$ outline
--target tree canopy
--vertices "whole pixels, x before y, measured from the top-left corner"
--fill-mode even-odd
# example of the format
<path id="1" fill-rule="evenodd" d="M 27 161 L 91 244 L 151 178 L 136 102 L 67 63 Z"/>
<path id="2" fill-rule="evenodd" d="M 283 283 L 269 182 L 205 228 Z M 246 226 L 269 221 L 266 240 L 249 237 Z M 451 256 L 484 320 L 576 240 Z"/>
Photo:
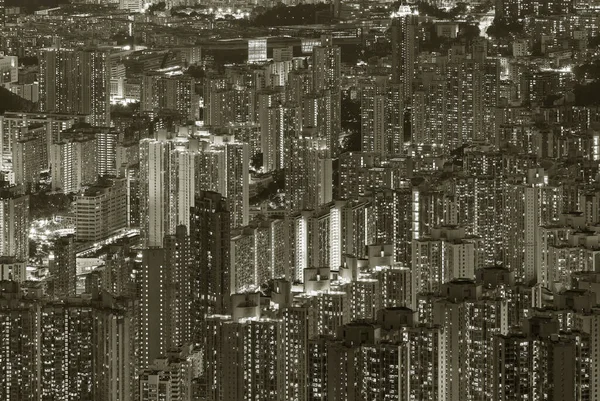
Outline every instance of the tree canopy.
<path id="1" fill-rule="evenodd" d="M 575 105 L 580 106 L 595 106 L 600 105 L 600 80 L 596 80 L 588 84 L 580 84 L 576 85 L 574 90 L 575 98 Z"/>
<path id="2" fill-rule="evenodd" d="M 418 2 L 418 10 L 420 15 L 425 15 L 439 19 L 445 19 L 452 20 L 457 18 L 458 16 L 463 15 L 467 12 L 467 8 L 466 3 L 457 3 L 455 7 L 454 7 L 448 11 L 437 7 L 436 6 L 426 2 Z"/>
<path id="3" fill-rule="evenodd" d="M 36 194 L 30 195 L 29 203 L 30 205 L 30 215 L 31 219 L 50 218 L 56 214 L 68 212 L 74 199 L 74 195 L 60 194 L 50 194 L 43 191 Z"/>
<path id="4" fill-rule="evenodd" d="M 153 4 L 148 8 L 148 12 L 152 13 L 155 12 L 160 11 L 164 11 L 166 8 L 166 3 L 163 1 L 160 2 L 155 4 Z"/>
<path id="5" fill-rule="evenodd" d="M 573 68 L 573 72 L 577 80 L 585 80 L 589 79 L 596 80 L 600 80 L 600 60 L 594 60 L 593 62 L 576 66 Z"/>
<path id="6" fill-rule="evenodd" d="M 298 25 L 320 23 L 328 23 L 332 20 L 331 15 L 328 15 L 330 8 L 329 4 L 324 3 L 312 4 L 300 4 L 293 6 L 286 6 L 279 2 L 276 6 L 254 17 L 249 23 L 251 26 L 264 26 L 268 27 L 273 26 Z"/>
<path id="7" fill-rule="evenodd" d="M 187 69 L 186 73 L 192 77 L 196 79 L 203 79 L 205 76 L 205 71 L 203 67 L 198 65 L 192 65 Z"/>
<path id="8" fill-rule="evenodd" d="M 361 151 L 361 104 L 359 100 L 355 100 L 343 95 L 341 103 L 342 123 L 341 128 L 346 134 L 342 146 L 345 151 Z"/>
<path id="9" fill-rule="evenodd" d="M 509 20 L 503 17 L 496 17 L 491 24 L 487 30 L 487 35 L 497 38 L 508 38 L 520 34 L 524 32 L 524 24 L 516 20 Z"/>
<path id="10" fill-rule="evenodd" d="M 28 112 L 33 111 L 34 104 L 31 102 L 11 92 L 7 88 L 0 87 L 0 114 L 1 114 L 7 111 L 23 111 Z"/>

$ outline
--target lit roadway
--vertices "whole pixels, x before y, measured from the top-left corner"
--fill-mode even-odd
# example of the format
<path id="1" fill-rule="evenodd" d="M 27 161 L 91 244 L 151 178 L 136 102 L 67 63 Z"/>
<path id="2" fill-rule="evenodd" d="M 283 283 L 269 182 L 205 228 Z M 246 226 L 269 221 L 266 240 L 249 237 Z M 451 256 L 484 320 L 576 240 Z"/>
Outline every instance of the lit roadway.
<path id="1" fill-rule="evenodd" d="M 84 257 L 97 251 L 101 249 L 102 247 L 116 242 L 120 239 L 126 237 L 133 237 L 139 235 L 139 229 L 126 229 L 102 241 L 94 243 L 88 243 L 82 246 L 83 249 L 81 249 L 76 253 L 76 257 Z"/>

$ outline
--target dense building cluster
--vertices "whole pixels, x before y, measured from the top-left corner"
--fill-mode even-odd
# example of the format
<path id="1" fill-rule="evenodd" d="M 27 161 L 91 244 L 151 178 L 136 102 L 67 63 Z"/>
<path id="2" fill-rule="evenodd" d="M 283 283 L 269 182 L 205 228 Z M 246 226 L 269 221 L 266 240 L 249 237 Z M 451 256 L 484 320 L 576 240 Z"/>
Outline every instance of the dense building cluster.
<path id="1" fill-rule="evenodd" d="M 0 1 L 0 400 L 16 401 L 599 401 L 600 389 L 600 3 L 589 0 L 538 0 L 381 2 L 275 3 L 124 0 L 79 0 L 49 8 Z"/>

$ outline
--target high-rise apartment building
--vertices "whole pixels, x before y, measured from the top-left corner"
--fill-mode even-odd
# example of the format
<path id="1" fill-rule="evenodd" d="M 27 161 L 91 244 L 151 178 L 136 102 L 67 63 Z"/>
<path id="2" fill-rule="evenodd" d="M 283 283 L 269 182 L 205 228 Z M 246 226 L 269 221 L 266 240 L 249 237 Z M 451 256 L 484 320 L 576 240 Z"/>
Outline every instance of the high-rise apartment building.
<path id="1" fill-rule="evenodd" d="M 295 211 L 307 209 L 316 209 L 332 200 L 332 160 L 329 156 L 330 152 L 324 139 L 318 139 L 313 136 L 313 131 L 305 130 L 300 137 L 290 139 L 289 157 L 287 162 L 286 181 L 287 206 L 290 211 Z"/>
<path id="2" fill-rule="evenodd" d="M 404 138 L 404 102 L 399 84 L 393 84 L 387 75 L 379 75 L 363 79 L 360 85 L 361 115 L 361 151 L 377 154 L 383 157 L 402 153 Z"/>
<path id="3" fill-rule="evenodd" d="M 589 337 L 589 349 L 590 373 L 589 392 L 590 400 L 597 401 L 600 397 L 600 374 L 599 376 L 600 368 L 598 365 L 600 358 L 600 311 L 596 308 L 586 311 L 580 311 L 574 315 L 574 329 L 581 333 L 586 333 Z"/>
<path id="4" fill-rule="evenodd" d="M 213 149 L 220 153 L 218 170 L 219 178 L 219 187 L 218 192 L 228 199 L 228 207 L 231 215 L 230 222 L 232 228 L 247 225 L 249 221 L 249 148 L 248 144 L 232 140 L 233 138 L 225 137 L 222 143 L 219 137 L 214 137 L 213 142 Z"/>
<path id="5" fill-rule="evenodd" d="M 59 298 L 72 297 L 76 295 L 77 275 L 76 262 L 75 235 L 67 235 L 56 239 L 54 246 L 54 254 L 50 256 L 50 273 L 52 277 L 53 287 L 53 293 L 54 297 Z"/>
<path id="6" fill-rule="evenodd" d="M 109 175 L 112 176 L 117 176 L 119 166 L 117 163 L 117 147 L 120 142 L 120 136 L 118 132 L 107 128 L 95 129 L 93 131 L 95 135 L 96 143 L 96 162 L 97 166 L 96 169 L 99 176 Z"/>
<path id="7" fill-rule="evenodd" d="M 233 305 L 237 304 L 236 298 L 241 302 L 238 313 L 234 305 L 234 316 L 215 315 L 207 317 L 207 380 L 208 400 L 213 401 L 238 400 L 258 400 L 277 401 L 283 397 L 282 345 L 282 324 L 280 320 L 260 316 L 258 294 L 237 294 L 232 300 Z"/>
<path id="8" fill-rule="evenodd" d="M 259 98 L 256 95 L 257 91 L 261 91 L 263 87 L 254 77 L 250 78 L 243 72 L 238 77 L 238 71 L 232 71 L 233 76 L 215 75 L 210 75 L 205 79 L 204 94 L 204 120 L 205 126 L 214 127 L 226 127 L 231 124 L 241 124 L 241 125 L 258 123 Z M 262 125 L 258 128 L 262 129 Z"/>
<path id="9" fill-rule="evenodd" d="M 322 139 L 326 139 L 326 145 L 332 155 L 336 156 L 339 152 L 339 137 L 341 129 L 341 49 L 337 46 L 333 45 L 333 40 L 332 36 L 323 36 L 321 39 L 321 45 L 313 48 L 313 92 L 317 95 L 322 97 L 325 105 L 324 110 L 326 116 L 321 125 L 303 125 L 306 127 L 318 127 Z"/>
<path id="10" fill-rule="evenodd" d="M 494 337 L 494 372 L 499 373 L 495 377 L 492 393 L 494 400 L 501 400 L 510 397 L 515 397 L 520 400 L 529 396 L 529 374 L 530 364 L 529 355 L 531 355 L 530 347 L 530 343 L 525 335 L 521 333 L 511 333 L 513 334 L 501 335 Z M 511 363 L 505 363 L 505 361 L 511 361 Z"/>
<path id="11" fill-rule="evenodd" d="M 413 241 L 413 258 L 412 263 L 417 292 L 438 292 L 444 283 L 457 279 L 474 279 L 476 270 L 485 266 L 481 249 L 482 238 L 465 236 L 464 228 L 451 226 L 433 229 L 430 237 L 424 237 Z"/>
<path id="12" fill-rule="evenodd" d="M 194 121 L 199 118 L 199 104 L 198 97 L 195 92 L 195 83 L 194 79 L 188 76 L 181 76 L 169 77 L 156 74 L 144 76 L 141 88 L 141 94 L 140 111 L 155 114 L 163 112 L 177 113 L 181 118 Z"/>
<path id="13" fill-rule="evenodd" d="M 330 214 L 328 208 L 324 207 L 317 211 L 309 210 L 304 210 L 291 216 L 291 237 L 290 244 L 292 251 L 290 256 L 291 264 L 294 269 L 293 274 L 293 278 L 304 283 L 304 273 L 306 268 L 326 266 L 330 265 L 330 245 L 332 240 L 331 223 Z"/>
<path id="14" fill-rule="evenodd" d="M 304 305 L 299 304 L 290 306 L 283 310 L 282 317 L 282 337 L 283 355 L 284 393 L 285 399 L 303 400 L 308 398 L 308 388 L 310 384 L 308 374 L 308 362 L 309 340 L 317 334 L 316 329 L 316 318 L 315 311 Z"/>
<path id="15" fill-rule="evenodd" d="M 0 394 L 6 401 L 32 401 L 40 399 L 41 386 L 40 375 L 40 358 L 41 350 L 39 344 L 41 333 L 40 319 L 41 315 L 41 304 L 33 300 L 24 299 L 19 290 L 19 286 L 16 282 L 2 281 L 0 285 L 0 341 L 2 345 L 0 363 L 0 367 L 4 373 L 0 378 Z"/>
<path id="16" fill-rule="evenodd" d="M 443 336 L 442 327 L 435 325 L 416 325 L 408 329 L 410 353 L 411 372 L 410 379 L 410 394 L 412 399 L 439 399 L 440 389 L 440 367 L 442 364 Z"/>
<path id="17" fill-rule="evenodd" d="M 258 104 L 258 119 L 261 129 L 261 133 L 260 148 L 263 155 L 263 169 L 267 172 L 282 168 L 281 161 L 284 152 L 284 122 L 282 118 L 284 93 L 279 89 L 264 89 L 257 94 Z"/>
<path id="18" fill-rule="evenodd" d="M 196 198 L 194 207 L 191 212 L 190 223 L 190 233 L 191 241 L 195 254 L 195 263 L 199 266 L 197 279 L 201 288 L 194 301 L 194 309 L 198 315 L 197 321 L 203 321 L 206 316 L 216 313 L 220 314 L 227 313 L 229 306 L 230 284 L 230 217 L 227 200 L 218 193 L 206 191 L 200 191 Z"/>
<path id="19" fill-rule="evenodd" d="M 6 280 L 18 282 L 23 282 L 27 280 L 26 262 L 17 260 L 15 257 L 7 256 L 0 256 L 0 280 Z"/>
<path id="20" fill-rule="evenodd" d="M 290 273 L 293 278 L 303 282 L 304 269 L 311 267 L 333 266 L 340 267 L 344 265 L 343 255 L 353 255 L 358 258 L 365 258 L 367 246 L 375 242 L 374 233 L 375 229 L 372 217 L 372 205 L 367 201 L 363 199 L 358 201 L 338 201 L 327 204 L 316 210 L 305 210 L 290 215 L 289 248 L 289 255 L 290 265 L 294 268 Z"/>
<path id="21" fill-rule="evenodd" d="M 231 217 L 230 221 L 232 228 L 245 226 L 249 221 L 249 145 L 239 141 L 230 135 L 212 135 L 209 141 L 205 141 L 190 143 L 187 155 L 192 158 L 194 165 L 190 172 L 192 176 L 194 190 L 196 194 L 200 191 L 215 191 L 227 198 Z M 181 219 L 183 225 L 185 219 Z"/>
<path id="22" fill-rule="evenodd" d="M 407 308 L 388 308 L 380 311 L 376 319 L 350 323 L 342 326 L 336 337 L 316 336 L 309 340 L 308 369 L 308 400 L 336 399 L 357 400 L 377 400 L 389 398 L 396 400 L 423 399 L 439 399 L 440 379 L 437 373 L 443 362 L 440 351 L 443 347 L 440 327 L 416 325 L 413 315 L 413 311 Z"/>
<path id="23" fill-rule="evenodd" d="M 5 0 L 0 0 L 0 26 L 4 27 L 6 15 L 5 6 Z"/>
<path id="24" fill-rule="evenodd" d="M 509 184 L 506 190 L 504 203 L 505 207 L 504 221 L 508 236 L 508 241 L 505 241 L 504 260 L 505 265 L 516 272 L 517 279 L 525 283 L 535 282 L 540 279 L 541 273 L 535 270 L 541 264 L 536 262 L 542 254 L 537 250 L 541 243 L 539 226 L 548 225 L 557 221 L 562 210 L 558 187 L 551 185 L 548 181 L 548 176 L 544 169 L 529 169 L 523 183 Z"/>
<path id="25" fill-rule="evenodd" d="M 468 55 L 464 46 L 456 46 L 452 48 L 446 58 L 437 58 L 426 63 L 422 63 L 416 76 L 412 98 L 412 142 L 420 144 L 428 144 L 443 145 L 446 152 L 468 143 L 484 140 L 493 133 L 495 117 L 492 111 L 498 103 L 499 95 L 499 66 L 496 61 L 488 60 L 483 56 L 478 58 L 479 53 L 475 51 Z"/>
<path id="26" fill-rule="evenodd" d="M 108 178 L 103 178 L 95 185 L 88 188 L 84 193 L 77 196 L 75 202 L 76 226 L 76 237 L 78 241 L 98 241 L 107 237 L 127 227 L 127 206 L 128 202 L 126 180 L 125 178 L 114 179 Z"/>
<path id="27" fill-rule="evenodd" d="M 411 211 L 411 204 L 412 199 L 410 190 L 404 189 L 396 189 L 398 190 L 373 188 L 366 197 L 371 200 L 372 210 L 372 217 L 374 229 L 373 233 L 374 239 L 373 243 L 380 244 L 389 244 L 392 248 L 397 261 L 406 263 L 410 255 L 410 247 L 412 226 L 411 222 L 413 217 Z"/>
<path id="28" fill-rule="evenodd" d="M 59 142 L 54 142 L 51 146 L 51 152 L 50 157 L 52 168 L 52 189 L 66 194 L 80 191 L 84 186 L 93 184 L 97 179 L 97 164 L 96 139 L 94 134 L 90 133 L 80 133 L 74 132 L 63 136 Z"/>
<path id="29" fill-rule="evenodd" d="M 587 232 L 581 228 L 551 227 L 540 227 L 540 237 L 542 241 L 537 250 L 538 254 L 537 261 L 538 282 L 542 283 L 550 288 L 561 287 L 566 289 L 571 288 L 574 278 L 578 272 L 595 271 L 597 265 L 596 260 L 600 238 L 597 233 Z"/>
<path id="30" fill-rule="evenodd" d="M 85 116 L 69 115 L 61 115 L 42 113 L 7 112 L 0 117 L 0 146 L 2 154 L 1 167 L 2 172 L 9 178 L 9 182 L 14 183 L 14 178 L 17 173 L 14 164 L 19 162 L 18 157 L 23 158 L 19 161 L 25 166 L 28 161 L 34 161 L 30 155 L 21 153 L 17 147 L 30 148 L 38 145 L 35 140 L 31 143 L 32 138 L 38 138 L 41 133 L 41 127 L 46 127 L 43 136 L 43 141 L 46 150 L 35 150 L 34 154 L 38 156 L 37 161 L 45 170 L 50 167 L 50 157 L 52 144 L 60 141 L 62 132 L 71 128 L 76 122 L 85 121 Z M 26 141 L 19 146 L 20 140 Z"/>
<path id="31" fill-rule="evenodd" d="M 173 142 L 163 140 L 143 139 L 140 144 L 140 232 L 146 246 L 162 246 L 163 236 L 173 233 L 176 222 L 176 216 L 174 212 L 170 194 L 171 181 L 170 166 L 170 158 Z"/>
<path id="32" fill-rule="evenodd" d="M 43 305 L 41 312 L 40 365 L 41 399 L 52 399 L 77 400 L 83 398 L 116 400 L 130 400 L 131 391 L 129 385 L 130 331 L 130 318 L 121 310 L 112 305 L 110 299 L 89 302 L 76 298 L 63 303 L 50 303 Z"/>
<path id="33" fill-rule="evenodd" d="M 502 400 L 517 397 L 521 399 L 554 399 L 569 400 L 592 399 L 589 395 L 598 393 L 593 388 L 590 392 L 591 366 L 589 359 L 579 355 L 589 355 L 589 337 L 583 333 L 574 331 L 568 333 L 560 332 L 558 319 L 545 316 L 534 316 L 525 322 L 522 333 L 514 333 L 496 336 L 494 343 L 493 400 Z"/>
<path id="34" fill-rule="evenodd" d="M 192 308 L 194 300 L 199 290 L 198 271 L 201 267 L 194 264 L 194 255 L 191 245 L 190 237 L 185 226 L 178 226 L 174 235 L 165 236 L 164 245 L 166 254 L 167 278 L 163 288 L 167 295 L 169 307 L 169 313 L 167 322 L 169 335 L 169 348 L 180 347 L 187 344 L 192 344 L 197 335 L 199 329 L 198 322 L 194 321 Z"/>
<path id="35" fill-rule="evenodd" d="M 317 331 L 319 335 L 327 335 L 331 336 L 335 335 L 341 327 L 351 321 L 351 309 L 349 299 L 350 297 L 345 288 L 340 288 L 322 292 L 310 298 L 307 304 L 317 310 Z"/>
<path id="36" fill-rule="evenodd" d="M 493 345 L 494 335 L 504 334 L 508 333 L 508 308 L 506 300 L 487 299 L 481 296 L 481 288 L 471 280 L 461 279 L 445 284 L 441 292 L 444 297 L 433 302 L 433 323 L 439 325 L 443 332 L 441 340 L 443 344 L 439 351 L 443 362 L 439 368 L 440 382 L 439 393 L 443 400 L 460 400 L 467 395 L 471 397 L 480 397 L 489 396 L 492 390 L 492 376 L 491 367 L 484 362 L 490 359 L 493 353 Z"/>
<path id="37" fill-rule="evenodd" d="M 362 169 L 379 168 L 383 167 L 383 157 L 377 153 L 357 152 L 345 152 L 339 156 L 340 170 L 339 197 L 345 199 L 355 199 L 362 195 L 365 195 L 365 190 L 368 191 L 372 189 L 368 183 L 361 183 L 359 179 L 360 173 Z M 389 188 L 389 185 L 384 186 Z"/>
<path id="38" fill-rule="evenodd" d="M 401 340 L 387 342 L 382 339 L 380 328 L 368 323 L 352 323 L 343 327 L 341 339 L 335 342 L 329 342 L 327 352 L 327 375 L 328 399 L 365 400 L 376 400 L 381 398 L 384 394 L 395 399 L 407 399 L 409 385 L 408 378 L 409 354 L 408 343 Z"/>
<path id="39" fill-rule="evenodd" d="M 410 269 L 400 264 L 396 264 L 391 266 L 376 267 L 376 271 L 373 275 L 378 282 L 380 287 L 379 302 L 381 308 L 398 307 L 403 307 L 416 308 L 416 295 L 415 284 L 413 279 L 414 275 Z"/>
<path id="40" fill-rule="evenodd" d="M 20 187 L 15 186 L 6 188 L 0 188 L 0 256 L 11 256 L 22 262 L 27 262 L 29 254 L 28 238 L 29 228 L 29 196 L 21 194 Z"/>
<path id="41" fill-rule="evenodd" d="M 467 67 L 473 63 L 440 63 L 422 66 L 418 81 L 412 99 L 413 109 L 412 114 L 413 142 L 419 143 L 443 145 L 449 151 L 473 139 L 473 117 L 478 111 L 473 108 L 473 71 Z"/>
<path id="42" fill-rule="evenodd" d="M 361 277 L 351 282 L 350 286 L 351 296 L 351 320 L 355 321 L 375 318 L 378 310 L 381 309 L 381 296 L 380 282 L 374 278 L 368 277 Z"/>
<path id="43" fill-rule="evenodd" d="M 110 126 L 110 68 L 108 60 L 108 53 L 97 50 L 81 50 L 48 48 L 40 51 L 40 89 L 39 94 L 40 98 L 39 107 L 41 112 L 79 114 L 89 115 L 91 124 L 97 126 Z"/>
<path id="44" fill-rule="evenodd" d="M 241 227 L 249 223 L 249 148 L 247 144 L 236 141 L 230 136 L 211 136 L 209 141 L 188 140 L 184 138 L 167 138 L 161 133 L 161 139 L 145 139 L 140 142 L 140 201 L 141 233 L 148 246 L 162 246 L 162 236 L 174 233 L 177 225 L 190 226 L 190 208 L 194 207 L 195 197 L 200 191 L 215 191 L 227 198 L 231 227 Z"/>
<path id="45" fill-rule="evenodd" d="M 388 76 L 377 76 L 364 80 L 361 84 L 361 150 L 364 152 L 374 152 L 385 156 L 389 147 L 387 146 L 386 113 L 387 82 Z"/>
<path id="46" fill-rule="evenodd" d="M 192 401 L 192 363 L 184 354 L 184 352 L 169 352 L 169 355 L 162 356 L 156 359 L 151 366 L 140 374 L 139 381 L 139 387 L 140 401 L 159 401 L 163 400 L 176 401 Z"/>
<path id="47" fill-rule="evenodd" d="M 169 335 L 171 310 L 169 305 L 168 278 L 169 268 L 166 264 L 166 252 L 164 248 L 150 248 L 142 251 L 140 278 L 139 337 L 139 347 L 138 366 L 141 370 L 149 366 L 152 361 L 167 352 L 170 339 Z"/>
<path id="48" fill-rule="evenodd" d="M 130 376 L 129 363 L 133 345 L 130 341 L 131 319 L 116 301 L 106 294 L 99 298 L 86 299 L 75 297 L 61 302 L 49 301 L 40 297 L 41 288 L 22 288 L 18 284 L 4 281 L 0 285 L 0 341 L 2 345 L 0 367 L 4 373 L 1 378 L 0 394 L 6 401 L 51 399 L 72 400 L 88 399 L 114 401 L 130 401 L 132 392 L 129 383 Z"/>
<path id="49" fill-rule="evenodd" d="M 49 163 L 47 149 L 47 133 L 45 124 L 38 124 L 40 125 L 28 126 L 26 133 L 22 132 L 22 137 L 18 140 L 13 148 L 12 169 L 13 175 L 9 173 L 10 176 L 14 177 L 14 184 L 23 186 L 27 192 L 35 190 L 40 179 L 41 172 L 47 168 Z"/>
<path id="50" fill-rule="evenodd" d="M 274 278 L 285 278 L 288 273 L 287 268 L 287 229 L 285 219 L 273 219 L 260 221 L 240 229 L 238 234 L 231 238 L 230 258 L 231 262 L 230 271 L 232 292 L 244 292 L 250 289 L 257 289 L 263 284 Z"/>
<path id="51" fill-rule="evenodd" d="M 8 56 L 2 55 L 0 58 L 0 85 L 7 88 L 10 88 L 11 84 L 15 84 L 19 81 L 18 76 L 19 71 L 18 66 L 19 64 L 17 56 Z M 3 26 L 4 13 L 4 9 L 2 5 L 0 5 L 0 26 Z"/>
<path id="52" fill-rule="evenodd" d="M 412 100 L 412 94 L 416 68 L 417 56 L 419 53 L 418 20 L 418 16 L 411 15 L 407 15 L 400 18 L 394 19 L 392 25 L 392 77 L 393 83 L 402 85 L 401 93 L 404 100 L 410 103 Z"/>
<path id="53" fill-rule="evenodd" d="M 193 308 L 197 303 L 200 296 L 199 292 L 200 282 L 198 277 L 200 269 L 194 264 L 194 254 L 190 244 L 190 239 L 185 226 L 177 226 L 175 234 L 164 236 L 164 248 L 153 247 L 142 250 L 141 268 L 139 274 L 140 289 L 139 324 L 139 351 L 138 368 L 143 370 L 149 367 L 154 359 L 167 355 L 167 351 L 191 344 L 199 338 L 200 322 L 196 317 Z"/>
<path id="54" fill-rule="evenodd" d="M 131 247 L 131 243 L 126 239 L 124 239 L 110 246 L 105 259 L 105 267 L 102 272 L 102 276 L 101 281 L 103 290 L 117 297 L 121 297 L 134 298 L 136 287 L 135 289 L 134 271 L 135 253 Z"/>

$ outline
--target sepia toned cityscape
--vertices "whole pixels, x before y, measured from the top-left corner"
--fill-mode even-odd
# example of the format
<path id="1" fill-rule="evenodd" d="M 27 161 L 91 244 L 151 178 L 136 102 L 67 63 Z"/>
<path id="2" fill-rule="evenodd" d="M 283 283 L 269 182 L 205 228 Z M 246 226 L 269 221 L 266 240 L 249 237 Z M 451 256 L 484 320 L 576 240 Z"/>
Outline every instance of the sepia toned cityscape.
<path id="1" fill-rule="evenodd" d="M 600 401 L 600 0 L 6 0 L 0 0 L 0 401 Z"/>

